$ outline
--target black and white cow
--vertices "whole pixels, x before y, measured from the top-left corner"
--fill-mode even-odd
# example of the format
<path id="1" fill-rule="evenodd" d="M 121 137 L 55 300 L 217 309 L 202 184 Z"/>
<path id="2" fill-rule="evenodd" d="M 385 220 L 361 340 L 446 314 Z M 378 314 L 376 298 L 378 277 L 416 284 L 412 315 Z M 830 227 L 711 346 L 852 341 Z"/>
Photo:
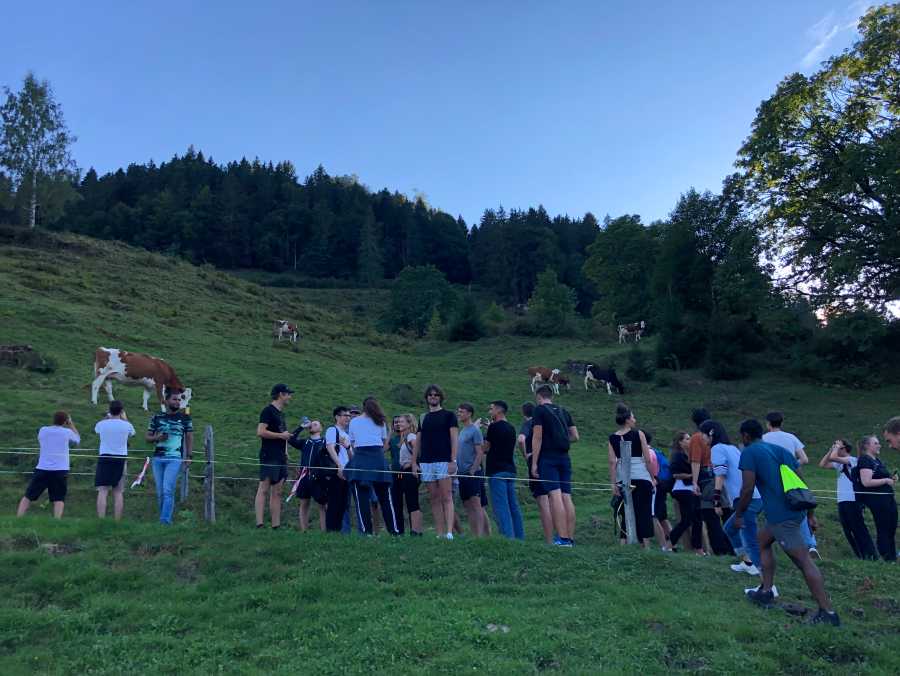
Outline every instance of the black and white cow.
<path id="1" fill-rule="evenodd" d="M 625 394 L 625 387 L 618 378 L 614 369 L 610 368 L 603 368 L 589 363 L 585 370 L 584 386 L 586 390 L 589 390 L 591 384 L 605 385 L 609 396 L 612 395 L 612 390 L 614 387 L 619 394 Z"/>

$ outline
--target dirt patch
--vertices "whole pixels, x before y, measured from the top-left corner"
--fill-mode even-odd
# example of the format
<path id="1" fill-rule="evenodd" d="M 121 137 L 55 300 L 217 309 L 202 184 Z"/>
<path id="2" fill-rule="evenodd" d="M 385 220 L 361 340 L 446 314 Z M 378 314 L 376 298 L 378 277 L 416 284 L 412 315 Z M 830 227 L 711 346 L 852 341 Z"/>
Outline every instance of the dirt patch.
<path id="1" fill-rule="evenodd" d="M 155 544 L 143 543 L 136 547 L 134 551 L 139 557 L 146 558 L 152 558 L 161 554 L 167 554 L 180 555 L 182 552 L 182 546 L 179 544 Z"/>
<path id="2" fill-rule="evenodd" d="M 873 606 L 886 612 L 891 615 L 900 615 L 900 602 L 892 598 L 877 598 L 872 601 Z"/>
<path id="3" fill-rule="evenodd" d="M 84 547 L 81 545 L 73 543 L 45 543 L 40 545 L 42 549 L 52 556 L 62 556 L 74 554 L 83 551 Z"/>

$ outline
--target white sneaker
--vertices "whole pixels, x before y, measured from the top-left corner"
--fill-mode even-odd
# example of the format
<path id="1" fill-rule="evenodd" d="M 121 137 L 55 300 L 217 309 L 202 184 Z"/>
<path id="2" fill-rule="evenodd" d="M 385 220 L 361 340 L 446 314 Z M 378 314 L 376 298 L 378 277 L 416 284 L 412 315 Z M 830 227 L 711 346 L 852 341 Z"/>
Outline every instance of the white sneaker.
<path id="1" fill-rule="evenodd" d="M 818 551 L 816 547 L 810 547 L 808 551 L 811 558 L 820 559 L 821 559 L 821 556 Z"/>
<path id="2" fill-rule="evenodd" d="M 738 562 L 740 563 L 730 565 L 730 569 L 734 572 L 740 573 L 742 572 L 746 572 L 747 566 L 743 561 Z"/>
<path id="3" fill-rule="evenodd" d="M 761 573 L 759 569 L 755 565 L 751 564 L 744 564 L 745 567 L 744 572 L 752 576 L 759 576 Z"/>
<path id="4" fill-rule="evenodd" d="M 454 540 L 454 536 L 452 532 L 448 532 L 445 537 L 446 537 L 447 540 Z"/>
<path id="5" fill-rule="evenodd" d="M 779 594 L 776 586 L 774 584 L 771 591 L 773 592 L 773 598 L 778 598 Z M 761 588 L 761 584 L 760 586 L 753 588 L 748 588 L 744 589 L 745 594 L 751 591 L 757 590 Z"/>

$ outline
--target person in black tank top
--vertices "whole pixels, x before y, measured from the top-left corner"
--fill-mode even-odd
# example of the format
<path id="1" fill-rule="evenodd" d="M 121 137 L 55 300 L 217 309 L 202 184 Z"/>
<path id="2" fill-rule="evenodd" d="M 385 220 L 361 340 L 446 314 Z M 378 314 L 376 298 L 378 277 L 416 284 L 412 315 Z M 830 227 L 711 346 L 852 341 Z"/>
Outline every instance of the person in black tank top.
<path id="1" fill-rule="evenodd" d="M 631 477 L 631 494 L 635 516 L 636 537 L 643 547 L 647 547 L 654 534 L 652 514 L 653 480 L 648 468 L 650 461 L 650 450 L 643 433 L 636 429 L 637 423 L 632 411 L 622 404 L 618 404 L 615 419 L 619 429 L 609 436 L 608 447 L 610 478 L 617 496 L 622 495 L 622 491 L 629 490 L 620 484 L 618 471 L 621 464 L 625 462 L 630 463 Z M 622 458 L 623 450 L 629 449 Z"/>

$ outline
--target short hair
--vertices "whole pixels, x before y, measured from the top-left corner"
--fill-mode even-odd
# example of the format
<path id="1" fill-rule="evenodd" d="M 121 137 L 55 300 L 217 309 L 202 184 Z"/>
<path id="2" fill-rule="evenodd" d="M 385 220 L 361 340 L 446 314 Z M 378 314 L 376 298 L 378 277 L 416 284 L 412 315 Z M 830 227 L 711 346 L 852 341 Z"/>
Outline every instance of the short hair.
<path id="1" fill-rule="evenodd" d="M 349 411 L 349 409 L 345 406 L 338 406 L 333 409 L 332 417 L 335 418 Z"/>
<path id="2" fill-rule="evenodd" d="M 445 398 L 445 393 L 439 385 L 431 383 L 427 386 L 424 391 L 423 399 L 427 402 L 428 395 L 431 393 L 434 393 L 438 395 L 442 404 Z"/>
<path id="3" fill-rule="evenodd" d="M 705 421 L 710 419 L 711 416 L 707 409 L 703 407 L 692 410 L 691 417 L 693 423 L 698 427 Z"/>
<path id="4" fill-rule="evenodd" d="M 174 388 L 164 387 L 164 398 L 167 400 L 174 395 L 180 396 L 182 393 L 184 391 L 178 388 Z"/>
<path id="5" fill-rule="evenodd" d="M 535 406 L 532 402 L 524 402 L 521 408 L 522 414 L 526 417 L 532 418 Z"/>
<path id="6" fill-rule="evenodd" d="M 739 430 L 742 435 L 746 434 L 751 440 L 757 440 L 762 438 L 763 430 L 761 423 L 755 419 L 746 419 L 741 424 Z"/>
<path id="7" fill-rule="evenodd" d="M 712 440 L 711 445 L 724 444 L 729 444 L 731 443 L 727 432 L 722 424 L 717 421 L 711 420 L 707 420 L 702 423 L 699 428 L 699 431 L 710 436 Z"/>
<path id="8" fill-rule="evenodd" d="M 900 434 L 900 416 L 895 416 L 888 420 L 885 425 L 883 431 L 893 435 Z"/>
<path id="9" fill-rule="evenodd" d="M 502 409 L 504 414 L 508 412 L 508 405 L 505 401 L 501 400 L 496 400 L 491 402 L 492 406 Z"/>
<path id="10" fill-rule="evenodd" d="M 459 404 L 457 408 L 459 409 L 463 409 L 467 411 L 471 414 L 474 414 L 474 407 L 471 403 L 465 402 L 460 404 Z"/>
<path id="11" fill-rule="evenodd" d="M 109 414 L 113 416 L 117 416 L 121 414 L 124 408 L 123 403 L 119 400 L 114 400 L 109 403 Z"/>
<path id="12" fill-rule="evenodd" d="M 540 397 L 546 399 L 552 399 L 553 394 L 553 390 L 550 385 L 546 384 L 542 384 L 536 389 L 535 394 Z"/>
<path id="13" fill-rule="evenodd" d="M 615 421 L 617 425 L 623 425 L 633 416 L 631 409 L 623 403 L 618 403 L 616 407 L 615 416 Z"/>
<path id="14" fill-rule="evenodd" d="M 54 413 L 53 418 L 53 425 L 60 426 L 65 424 L 69 418 L 69 414 L 63 410 L 59 410 Z"/>
<path id="15" fill-rule="evenodd" d="M 766 420 L 771 426 L 775 428 L 779 428 L 783 425 L 784 419 L 784 414 L 779 411 L 773 411 L 766 414 Z"/>

